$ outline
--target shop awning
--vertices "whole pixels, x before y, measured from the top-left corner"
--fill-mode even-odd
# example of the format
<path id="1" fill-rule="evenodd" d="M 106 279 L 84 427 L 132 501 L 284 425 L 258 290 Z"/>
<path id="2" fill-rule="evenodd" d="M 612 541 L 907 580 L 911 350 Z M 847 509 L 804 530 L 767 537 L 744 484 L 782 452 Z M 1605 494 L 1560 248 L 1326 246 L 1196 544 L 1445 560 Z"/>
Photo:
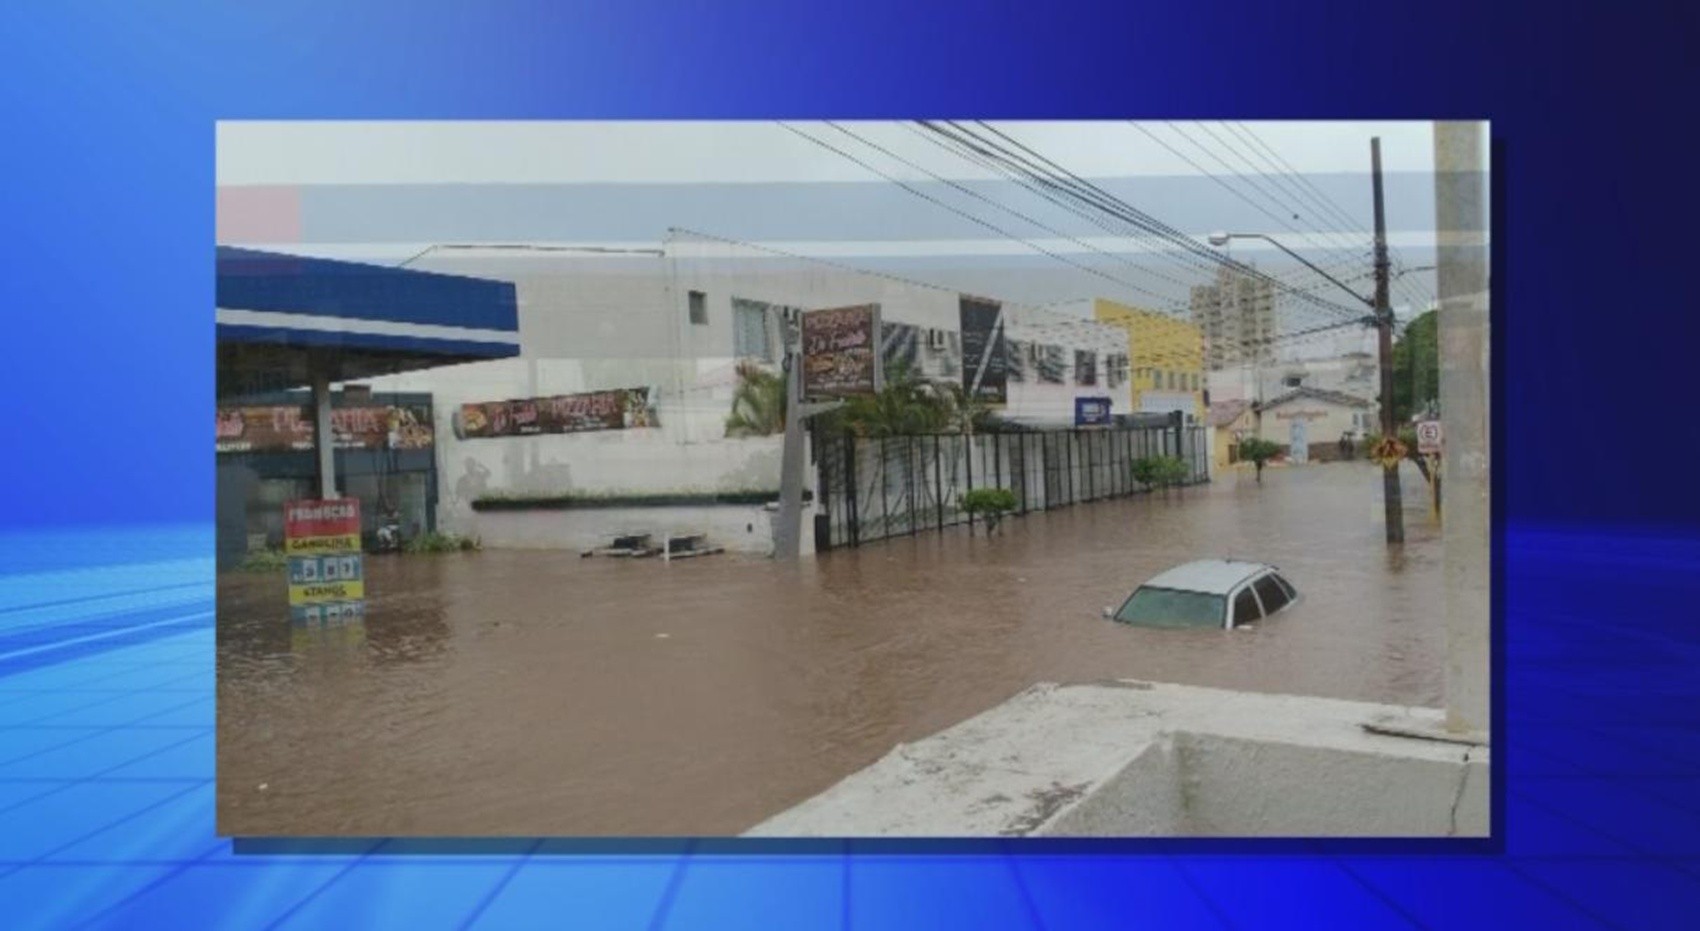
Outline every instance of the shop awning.
<path id="1" fill-rule="evenodd" d="M 322 366 L 334 381 L 347 381 L 452 364 L 517 356 L 520 350 L 515 285 L 506 282 L 220 246 L 217 251 L 217 299 L 218 391 L 221 397 L 307 386 L 310 365 Z"/>

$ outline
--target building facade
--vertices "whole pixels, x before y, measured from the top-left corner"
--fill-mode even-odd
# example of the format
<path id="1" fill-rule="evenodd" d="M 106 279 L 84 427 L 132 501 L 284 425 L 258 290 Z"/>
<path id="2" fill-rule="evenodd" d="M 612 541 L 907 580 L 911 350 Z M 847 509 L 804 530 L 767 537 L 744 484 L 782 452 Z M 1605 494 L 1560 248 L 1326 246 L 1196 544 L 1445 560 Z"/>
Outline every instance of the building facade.
<path id="1" fill-rule="evenodd" d="M 1262 404 L 1257 419 L 1257 429 L 1262 438 L 1287 447 L 1287 460 L 1298 463 L 1327 456 L 1323 451 L 1336 448 L 1343 436 L 1359 440 L 1375 429 L 1377 410 L 1373 403 L 1360 397 L 1340 392 L 1309 388 L 1296 388 Z M 1320 447 L 1319 455 L 1312 456 L 1311 451 Z"/>
<path id="2" fill-rule="evenodd" d="M 1196 420 L 1202 420 L 1205 412 L 1204 336 L 1198 326 L 1165 314 L 1104 299 L 1091 301 L 1092 318 L 1124 331 L 1130 366 L 1130 407 L 1134 412 L 1163 413 L 1180 410 Z"/>
<path id="3" fill-rule="evenodd" d="M 1274 284 L 1268 279 L 1244 274 L 1224 264 L 1218 267 L 1214 283 L 1192 287 L 1190 298 L 1190 309 L 1193 322 L 1203 334 L 1206 369 L 1215 370 L 1245 363 L 1273 362 L 1274 358 L 1275 316 Z"/>
<path id="4" fill-rule="evenodd" d="M 654 249 L 463 250 L 433 253 L 418 263 L 429 268 L 513 281 L 518 292 L 520 358 L 372 380 L 373 390 L 430 393 L 436 410 L 437 522 L 446 530 L 481 537 L 487 545 L 590 548 L 626 532 L 701 531 L 729 549 L 765 552 L 771 547 L 771 512 L 763 502 L 777 496 L 781 462 L 781 435 L 727 435 L 742 366 L 779 373 L 786 325 L 794 311 L 877 303 L 881 317 L 880 354 L 887 368 L 941 383 L 963 381 L 962 293 L 705 236 L 674 232 Z M 1077 398 L 1109 399 L 1112 414 L 1130 413 L 1126 333 L 1115 327 L 1050 310 L 1001 303 L 1008 360 L 1007 401 L 993 411 L 1013 423 L 1037 427 L 1072 427 Z M 642 396 L 643 410 L 584 429 L 550 428 L 535 411 L 582 407 L 587 396 L 602 404 Z M 540 425 L 526 431 L 493 419 L 537 416 Z"/>

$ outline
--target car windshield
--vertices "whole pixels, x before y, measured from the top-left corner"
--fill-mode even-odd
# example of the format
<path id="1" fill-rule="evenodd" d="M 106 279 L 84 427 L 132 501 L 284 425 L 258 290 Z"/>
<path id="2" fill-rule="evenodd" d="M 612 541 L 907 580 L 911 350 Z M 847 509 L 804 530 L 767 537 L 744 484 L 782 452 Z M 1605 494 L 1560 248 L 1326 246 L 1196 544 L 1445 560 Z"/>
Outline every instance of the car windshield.
<path id="1" fill-rule="evenodd" d="M 1137 590 L 1115 615 L 1115 619 L 1122 622 L 1146 626 L 1176 628 L 1219 628 L 1224 625 L 1225 599 L 1220 595 L 1146 586 Z"/>

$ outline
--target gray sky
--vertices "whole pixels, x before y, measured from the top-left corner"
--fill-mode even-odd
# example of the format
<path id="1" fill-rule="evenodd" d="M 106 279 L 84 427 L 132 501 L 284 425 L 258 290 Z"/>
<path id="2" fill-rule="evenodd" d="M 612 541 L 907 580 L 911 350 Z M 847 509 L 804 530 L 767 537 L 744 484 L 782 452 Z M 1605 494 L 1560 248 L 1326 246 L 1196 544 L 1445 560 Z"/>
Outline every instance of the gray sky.
<path id="1" fill-rule="evenodd" d="M 216 127 L 221 242 L 390 265 L 442 243 L 511 243 L 654 247 L 674 226 L 1018 302 L 1048 303 L 1100 296 L 1163 309 L 1184 308 L 1190 286 L 1211 280 L 1211 266 L 1146 236 L 1129 236 L 1124 224 L 1074 213 L 942 146 L 914 123 L 722 122 L 490 122 L 223 122 Z M 1215 229 L 1267 233 L 1360 288 L 1369 288 L 1370 137 L 1381 137 L 1397 305 L 1423 307 L 1433 294 L 1433 273 L 1418 270 L 1433 264 L 1432 122 L 1143 122 L 993 122 L 992 127 L 1200 243 Z M 1231 254 L 1332 301 L 1344 297 L 1266 242 L 1236 239 Z M 1284 299 L 1277 307 L 1283 331 L 1310 327 L 1320 316 L 1309 303 Z M 542 253 L 532 261 L 564 263 L 558 254 Z M 954 189 L 934 175 L 972 188 Z"/>
<path id="2" fill-rule="evenodd" d="M 217 184 L 651 183 L 861 181 L 874 177 L 869 171 L 770 122 L 224 122 L 217 125 Z M 1248 171 L 1241 154 L 1267 169 L 1258 139 L 1300 173 L 1368 172 L 1370 136 L 1381 136 L 1386 171 L 1429 171 L 1432 167 L 1432 123 L 1400 122 L 1141 123 L 1211 173 L 1228 171 L 1209 154 L 1223 155 L 1235 171 Z M 1127 122 L 1028 122 L 991 124 L 1080 175 L 1097 178 L 1200 174 L 1194 167 Z M 936 148 L 903 123 L 843 123 L 863 137 L 954 180 L 992 178 L 992 173 Z M 795 126 L 836 145 L 853 148 L 894 177 L 917 181 L 927 175 L 863 148 L 823 123 L 797 122 Z"/>

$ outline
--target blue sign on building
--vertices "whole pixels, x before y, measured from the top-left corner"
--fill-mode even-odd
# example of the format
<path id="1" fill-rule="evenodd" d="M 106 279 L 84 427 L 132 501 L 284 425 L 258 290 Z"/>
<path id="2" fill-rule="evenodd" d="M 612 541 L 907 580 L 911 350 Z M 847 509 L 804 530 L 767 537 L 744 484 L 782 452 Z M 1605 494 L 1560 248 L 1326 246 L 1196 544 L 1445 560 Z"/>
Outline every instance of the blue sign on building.
<path id="1" fill-rule="evenodd" d="M 1105 426 L 1110 424 L 1112 420 L 1111 410 L 1113 405 L 1109 397 L 1076 397 L 1075 402 L 1075 415 L 1074 422 L 1076 426 Z"/>

